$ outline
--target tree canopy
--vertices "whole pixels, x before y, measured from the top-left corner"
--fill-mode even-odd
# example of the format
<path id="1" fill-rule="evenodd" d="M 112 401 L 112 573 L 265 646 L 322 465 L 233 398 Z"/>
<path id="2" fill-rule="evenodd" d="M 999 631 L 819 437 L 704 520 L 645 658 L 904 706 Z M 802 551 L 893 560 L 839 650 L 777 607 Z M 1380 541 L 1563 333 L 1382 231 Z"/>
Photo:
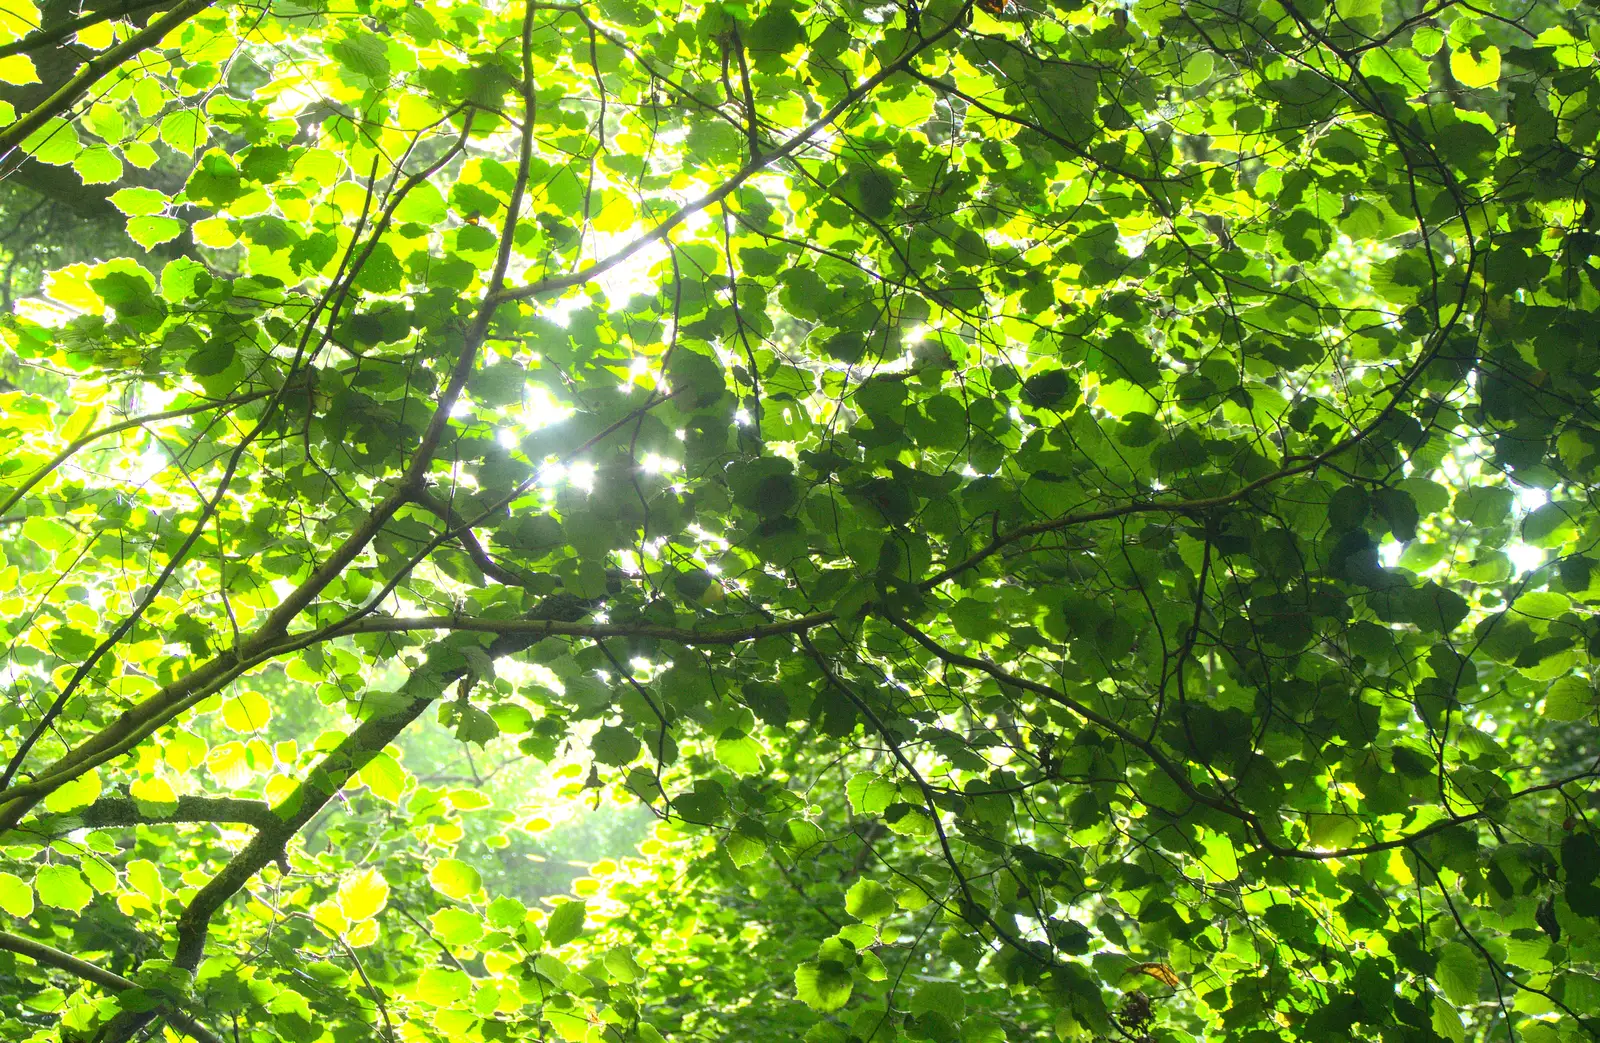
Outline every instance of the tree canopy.
<path id="1" fill-rule="evenodd" d="M 1600 14 L 1592 0 L 788 0 L 653 5 L 626 0 L 6 0 L 0 7 L 0 247 L 7 307 L 0 338 L 0 1035 L 9 1040 L 444 1041 L 933 1043 L 1361 1040 L 1554 1043 L 1600 1038 L 1600 405 Z"/>

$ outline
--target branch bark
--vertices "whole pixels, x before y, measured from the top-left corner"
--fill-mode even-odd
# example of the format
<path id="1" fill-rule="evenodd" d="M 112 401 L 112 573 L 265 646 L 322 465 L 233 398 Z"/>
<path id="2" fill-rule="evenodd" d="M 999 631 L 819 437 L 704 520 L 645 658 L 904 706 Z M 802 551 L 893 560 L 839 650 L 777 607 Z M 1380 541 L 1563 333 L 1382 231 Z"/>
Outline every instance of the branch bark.
<path id="1" fill-rule="evenodd" d="M 71 78 L 41 103 L 10 126 L 0 131 L 0 159 L 51 120 L 70 110 L 93 85 L 131 58 L 156 45 L 171 32 L 212 4 L 213 0 L 182 0 L 179 4 L 141 30 L 80 67 Z"/>
<path id="2" fill-rule="evenodd" d="M 236 856 L 194 896 L 177 921 L 175 964 L 193 974 L 201 962 L 212 918 L 263 868 L 284 858 L 289 842 L 380 752 L 435 702 L 452 683 L 471 684 L 474 679 L 469 667 L 460 666 L 432 672 L 427 664 L 411 676 L 401 691 L 409 696 L 405 701 L 360 723 L 310 771 L 293 793 L 269 812 L 272 818 Z M 491 644 L 487 651 L 490 658 L 500 658 L 530 647 L 538 638 L 522 635 L 504 635 Z M 149 1022 L 148 1017 L 128 1015 L 107 1035 L 107 1043 L 123 1043 Z"/>
<path id="3" fill-rule="evenodd" d="M 73 812 L 36 818 L 18 827 L 18 832 L 28 832 L 43 836 L 58 836 L 80 828 L 101 828 L 121 826 L 203 823 L 248 825 L 260 829 L 270 827 L 280 822 L 269 805 L 261 801 L 233 798 L 212 798 L 196 796 L 180 796 L 171 811 L 156 813 L 145 812 L 132 798 L 114 797 L 100 798 L 88 806 Z"/>
<path id="4" fill-rule="evenodd" d="M 138 983 L 41 942 L 7 932 L 0 932 L 0 948 L 31 959 L 40 964 L 64 971 L 81 979 L 115 992 L 121 992 L 140 987 Z M 201 1043 L 223 1043 L 221 1038 L 190 1015 L 174 1007 L 167 1006 L 162 1011 L 172 1026 Z M 154 1017 L 153 1012 L 146 1016 L 147 1021 Z"/>
<path id="5" fill-rule="evenodd" d="M 62 43 L 81 30 L 107 21 L 125 18 L 142 11 L 167 6 L 172 0 L 131 0 L 113 7 L 106 7 L 93 10 L 54 26 L 45 26 L 19 39 L 0 46 L 0 58 L 29 53 Z"/>

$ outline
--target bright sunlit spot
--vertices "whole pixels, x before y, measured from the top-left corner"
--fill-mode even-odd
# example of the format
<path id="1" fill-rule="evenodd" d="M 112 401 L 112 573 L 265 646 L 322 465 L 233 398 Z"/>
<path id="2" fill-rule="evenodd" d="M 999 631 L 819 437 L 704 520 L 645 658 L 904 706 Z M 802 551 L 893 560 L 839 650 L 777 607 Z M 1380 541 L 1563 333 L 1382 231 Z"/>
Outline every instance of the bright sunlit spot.
<path id="1" fill-rule="evenodd" d="M 529 384 L 524 393 L 524 404 L 516 416 L 518 426 L 523 434 L 538 430 L 564 420 L 571 416 L 575 410 L 558 399 L 547 389 Z"/>
<path id="2" fill-rule="evenodd" d="M 1551 500 L 1547 490 L 1534 486 L 1514 486 L 1514 494 L 1519 510 L 1524 513 L 1530 512 L 1546 504 Z"/>
<path id="3" fill-rule="evenodd" d="M 673 472 L 683 468 L 681 462 L 667 458 L 655 453 L 648 453 L 642 462 L 641 468 L 646 474 L 656 475 Z"/>
<path id="4" fill-rule="evenodd" d="M 1544 563 L 1547 552 L 1540 548 L 1534 547 L 1518 541 L 1514 541 L 1507 544 L 1504 549 L 1507 557 L 1519 574 L 1531 571 Z"/>

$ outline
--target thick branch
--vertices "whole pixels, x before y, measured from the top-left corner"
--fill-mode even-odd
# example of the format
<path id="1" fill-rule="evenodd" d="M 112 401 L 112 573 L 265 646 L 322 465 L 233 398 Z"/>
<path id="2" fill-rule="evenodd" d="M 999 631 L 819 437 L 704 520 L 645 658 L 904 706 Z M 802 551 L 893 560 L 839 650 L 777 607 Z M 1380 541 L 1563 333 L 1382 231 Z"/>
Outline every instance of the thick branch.
<path id="1" fill-rule="evenodd" d="M 19 39 L 0 46 L 0 58 L 29 53 L 62 43 L 81 30 L 107 21 L 125 18 L 133 14 L 153 8 L 166 6 L 171 0 L 130 0 L 119 5 L 92 10 L 55 26 L 45 26 Z"/>
<path id="2" fill-rule="evenodd" d="M 213 798 L 194 796 L 181 796 L 170 810 L 154 812 L 142 811 L 138 802 L 130 798 L 114 797 L 102 798 L 82 809 L 65 814 L 44 816 L 24 824 L 18 830 L 46 836 L 58 836 L 79 828 L 101 828 L 119 826 L 200 823 L 248 825 L 260 829 L 274 826 L 280 821 L 268 805 L 261 801 L 233 798 Z"/>
<path id="3" fill-rule="evenodd" d="M 68 112 L 93 85 L 126 61 L 157 44 L 167 35 L 186 21 L 211 5 L 214 0 L 182 0 L 179 4 L 141 30 L 97 57 L 83 64 L 70 79 L 39 105 L 0 132 L 0 157 L 4 156 L 51 120 Z"/>
<path id="4" fill-rule="evenodd" d="M 112 972 L 41 942 L 6 932 L 0 932 L 0 948 L 31 959 L 40 964 L 58 969 L 114 992 L 120 992 L 141 987 L 137 983 Z M 169 1005 L 165 1010 L 165 1016 L 173 1026 L 201 1043 L 222 1043 L 221 1038 L 189 1015 Z"/>
<path id="5" fill-rule="evenodd" d="M 644 638 L 697 646 L 721 646 L 741 644 L 769 637 L 802 633 L 835 621 L 836 615 L 828 610 L 795 619 L 722 630 L 684 629 L 650 624 L 569 622 L 555 619 L 492 619 L 464 616 L 369 616 L 332 628 L 338 636 L 357 633 L 384 633 L 426 630 L 461 630 L 493 634 L 526 636 L 535 640 L 552 635 L 594 639 L 625 638 Z"/>
<path id="6" fill-rule="evenodd" d="M 372 716 L 355 728 L 307 774 L 295 791 L 271 812 L 273 819 L 233 859 L 196 894 L 177 920 L 175 965 L 194 973 L 202 958 L 211 920 L 262 868 L 283 858 L 289 843 L 355 775 L 440 697 L 445 688 L 454 683 L 472 684 L 473 677 L 466 666 L 432 673 L 426 664 L 400 690 L 409 697 L 399 706 Z M 528 648 L 537 639 L 516 635 L 499 637 L 486 651 L 491 658 L 499 658 Z M 130 1039 L 149 1019 L 131 1015 L 124 1017 L 109 1035 L 110 1043 Z"/>

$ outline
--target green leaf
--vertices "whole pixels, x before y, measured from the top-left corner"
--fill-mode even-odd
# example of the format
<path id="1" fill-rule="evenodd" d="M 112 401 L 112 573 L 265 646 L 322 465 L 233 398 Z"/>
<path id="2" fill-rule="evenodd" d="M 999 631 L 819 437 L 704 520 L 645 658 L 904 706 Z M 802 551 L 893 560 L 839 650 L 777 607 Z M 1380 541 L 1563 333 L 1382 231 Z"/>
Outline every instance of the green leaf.
<path id="1" fill-rule="evenodd" d="M 390 886 L 378 870 L 370 868 L 347 876 L 341 880 L 337 899 L 340 910 L 348 920 L 355 922 L 369 919 L 375 916 L 387 905 Z"/>
<path id="2" fill-rule="evenodd" d="M 213 283 L 209 272 L 203 264 L 187 258 L 178 258 L 169 262 L 163 267 L 160 281 L 161 295 L 169 304 L 179 303 L 205 291 Z"/>
<path id="3" fill-rule="evenodd" d="M 1478 996 L 1483 967 L 1478 955 L 1464 944 L 1451 942 L 1441 946 L 1437 951 L 1437 964 L 1434 976 L 1445 996 L 1454 1004 L 1458 1006 L 1475 1002 Z"/>
<path id="4" fill-rule="evenodd" d="M 478 895 L 482 890 L 483 880 L 477 869 L 462 861 L 451 858 L 438 860 L 429 872 L 429 881 L 435 891 L 458 901 L 466 901 Z"/>
<path id="5" fill-rule="evenodd" d="M 469 996 L 472 989 L 472 980 L 468 975 L 458 969 L 434 967 L 423 971 L 413 990 L 415 997 L 419 1002 L 435 1007 L 447 1007 L 455 1005 Z"/>
<path id="6" fill-rule="evenodd" d="M 124 173 L 123 161 L 107 147 L 92 147 L 85 149 L 74 158 L 73 167 L 85 185 L 112 184 L 121 179 Z"/>
<path id="7" fill-rule="evenodd" d="M 580 1014 L 567 1011 L 551 1009 L 545 1011 L 543 1015 L 546 1021 L 553 1027 L 560 1038 L 568 1043 L 581 1043 L 589 1038 L 590 1025 L 588 1019 Z"/>
<path id="8" fill-rule="evenodd" d="M 527 911 L 521 901 L 509 896 L 501 895 L 490 901 L 487 912 L 487 920 L 491 926 L 500 929 L 516 926 L 524 922 Z"/>
<path id="9" fill-rule="evenodd" d="M 491 714 L 465 701 L 459 700 L 440 705 L 439 712 L 440 721 L 452 729 L 457 740 L 463 743 L 475 743 L 483 747 L 499 735 L 499 727 Z"/>
<path id="10" fill-rule="evenodd" d="M 453 946 L 468 946 L 479 940 L 484 934 L 484 923 L 475 915 L 464 910 L 451 908 L 437 910 L 429 916 L 429 920 L 435 934 L 446 943 Z"/>
<path id="11" fill-rule="evenodd" d="M 222 721 L 233 732 L 249 732 L 258 730 L 265 726 L 272 716 L 271 706 L 260 692 L 245 690 L 225 702 L 222 708 Z"/>
<path id="12" fill-rule="evenodd" d="M 163 777 L 137 779 L 128 785 L 128 792 L 144 813 L 163 814 L 177 808 L 177 795 L 170 782 Z"/>
<path id="13" fill-rule="evenodd" d="M 863 164 L 852 167 L 840 183 L 841 195 L 867 217 L 873 219 L 883 219 L 893 213 L 896 205 L 897 188 L 896 178 L 888 171 L 874 164 Z"/>
<path id="14" fill-rule="evenodd" d="M 624 949 L 615 948 L 608 951 L 603 958 L 604 965 L 613 978 L 625 984 L 632 984 L 642 976 L 643 972 L 629 952 Z"/>
<path id="15" fill-rule="evenodd" d="M 154 901 L 159 901 L 165 892 L 159 870 L 153 862 L 143 859 L 137 859 L 129 862 L 127 866 L 128 883 L 137 891 Z"/>
<path id="16" fill-rule="evenodd" d="M 1543 715 L 1553 720 L 1567 722 L 1583 719 L 1595 711 L 1597 704 L 1596 690 L 1588 680 L 1569 675 L 1558 678 L 1544 694 Z"/>
<path id="17" fill-rule="evenodd" d="M 715 743 L 715 751 L 717 760 L 731 771 L 741 775 L 756 775 L 762 770 L 762 759 L 763 747 L 759 741 L 740 732 L 729 731 Z"/>
<path id="18" fill-rule="evenodd" d="M 1591 833 L 1573 833 L 1562 839 L 1560 847 L 1560 861 L 1566 877 L 1565 897 L 1572 910 L 1582 916 L 1600 919 L 1600 857 L 1600 843 Z"/>
<path id="19" fill-rule="evenodd" d="M 128 236 L 146 250 L 162 243 L 171 241 L 181 235 L 185 226 L 184 222 L 174 218 L 162 217 L 134 217 L 127 222 Z"/>
<path id="20" fill-rule="evenodd" d="M 0 58 L 0 82 L 18 85 L 40 82 L 33 60 L 24 54 L 14 54 Z"/>
<path id="21" fill-rule="evenodd" d="M 777 55 L 786 54 L 800 44 L 804 38 L 800 24 L 787 3 L 772 3 L 751 25 L 745 36 L 748 46 L 754 51 L 765 51 Z"/>
<path id="22" fill-rule="evenodd" d="M 586 904 L 583 900 L 564 902 L 556 907 L 546 922 L 544 933 L 547 944 L 552 947 L 560 947 L 577 939 L 583 930 L 586 913 Z"/>
<path id="23" fill-rule="evenodd" d="M 1230 880 L 1236 878 L 1240 871 L 1235 845 L 1227 836 L 1219 833 L 1205 835 L 1203 842 L 1203 862 L 1208 874 L 1220 880 Z"/>
<path id="24" fill-rule="evenodd" d="M 1430 1027 L 1437 1035 L 1454 1043 L 1464 1043 L 1466 1036 L 1466 1028 L 1458 1012 L 1439 996 L 1432 996 L 1431 1001 Z"/>
<path id="25" fill-rule="evenodd" d="M 94 894 L 78 870 L 68 865 L 53 864 L 41 867 L 35 877 L 34 888 L 41 903 L 75 913 L 81 912 L 91 901 Z"/>
<path id="26" fill-rule="evenodd" d="M 48 121 L 22 142 L 22 150 L 38 162 L 50 165 L 64 165 L 75 162 L 82 150 L 81 142 L 75 125 L 55 117 Z"/>
<path id="27" fill-rule="evenodd" d="M 168 198 L 162 193 L 152 189 L 134 187 L 121 189 L 110 196 L 111 202 L 124 213 L 130 216 L 141 216 L 161 213 L 168 205 Z"/>
<path id="28" fill-rule="evenodd" d="M 895 902 L 892 894 L 880 884 L 867 878 L 861 878 L 856 881 L 845 894 L 845 908 L 850 915 L 866 924 L 877 924 L 895 910 Z"/>
<path id="29" fill-rule="evenodd" d="M 591 750 L 597 762 L 619 767 L 629 764 L 637 757 L 643 748 L 641 741 L 623 726 L 607 725 L 597 730 L 591 742 Z"/>
<path id="30" fill-rule="evenodd" d="M 911 996 L 910 1009 L 915 1014 L 937 1013 L 954 1022 L 959 1022 L 965 1015 L 965 997 L 961 986 L 954 982 L 939 981 L 920 983 Z"/>
<path id="31" fill-rule="evenodd" d="M 160 121 L 159 134 L 162 141 L 177 152 L 187 154 L 196 152 L 206 144 L 209 132 L 205 119 L 199 112 L 191 109 L 179 109 L 168 114 Z"/>
<path id="32" fill-rule="evenodd" d="M 683 396 L 691 408 L 702 408 L 718 401 L 726 389 L 722 367 L 717 361 L 692 350 L 681 348 L 674 352 L 668 364 L 667 375 L 674 392 Z"/>
<path id="33" fill-rule="evenodd" d="M 1452 74 L 1465 88 L 1492 88 L 1498 83 L 1501 70 L 1501 55 L 1499 49 L 1493 46 L 1487 46 L 1478 51 L 1456 49 L 1452 51 L 1449 63 Z"/>
<path id="34" fill-rule="evenodd" d="M 373 33 L 361 32 L 337 41 L 329 47 L 329 54 L 343 66 L 361 79 L 376 82 L 387 80 L 391 69 L 385 42 Z"/>
<path id="35" fill-rule="evenodd" d="M 794 973 L 797 998 L 816 1011 L 827 1013 L 843 1007 L 849 1000 L 853 987 L 852 977 L 849 970 L 836 961 L 825 960 L 800 964 Z"/>
<path id="36" fill-rule="evenodd" d="M 730 858 L 737 867 L 744 868 L 756 864 L 765 852 L 767 846 L 764 840 L 742 833 L 736 832 L 729 835 L 725 842 L 725 848 Z"/>
<path id="37" fill-rule="evenodd" d="M 410 777 L 403 767 L 392 757 L 385 753 L 378 753 L 359 772 L 359 784 L 365 785 L 373 794 L 390 803 L 395 803 L 405 791 Z"/>
<path id="38" fill-rule="evenodd" d="M 1543 505 L 1533 511 L 1523 520 L 1521 531 L 1523 540 L 1533 546 L 1545 548 L 1559 547 L 1571 538 L 1575 530 L 1574 509 L 1567 504 L 1552 502 Z"/>
<path id="39" fill-rule="evenodd" d="M 1491 526 L 1504 521 L 1514 499 L 1512 491 L 1503 487 L 1474 487 L 1457 492 L 1453 511 L 1458 519 L 1476 526 Z"/>
<path id="40" fill-rule="evenodd" d="M 0 873 L 0 910 L 15 918 L 25 919 L 31 916 L 35 907 L 33 890 L 28 882 L 10 873 Z"/>
<path id="41" fill-rule="evenodd" d="M 441 191 L 433 183 L 423 182 L 412 189 L 395 209 L 394 220 L 399 223 L 413 222 L 426 225 L 432 225 L 444 220 L 448 212 L 446 201 Z"/>
<path id="42" fill-rule="evenodd" d="M 24 520 L 21 531 L 24 537 L 43 549 L 50 551 L 60 551 L 72 545 L 75 540 L 74 532 L 66 526 L 54 520 L 34 515 Z"/>
<path id="43" fill-rule="evenodd" d="M 1208 51 L 1197 51 L 1184 62 L 1179 79 L 1181 85 L 1187 87 L 1196 87 L 1206 82 L 1212 76 L 1214 65 L 1213 55 Z"/>
<path id="44" fill-rule="evenodd" d="M 862 772 L 854 775 L 847 781 L 847 791 L 849 803 L 857 815 L 872 815 L 879 814 L 898 798 L 899 789 L 896 784 L 870 772 Z"/>
<path id="45" fill-rule="evenodd" d="M 102 784 L 99 771 L 91 770 L 57 787 L 44 800 L 45 809 L 53 813 L 67 813 L 91 804 L 102 794 Z"/>

